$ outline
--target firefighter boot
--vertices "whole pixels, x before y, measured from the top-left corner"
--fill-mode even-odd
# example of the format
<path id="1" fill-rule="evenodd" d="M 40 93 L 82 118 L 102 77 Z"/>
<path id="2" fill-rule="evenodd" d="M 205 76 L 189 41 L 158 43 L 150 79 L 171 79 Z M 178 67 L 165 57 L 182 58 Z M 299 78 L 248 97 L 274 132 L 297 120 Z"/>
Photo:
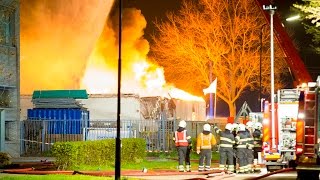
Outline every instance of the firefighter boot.
<path id="1" fill-rule="evenodd" d="M 184 166 L 183 165 L 179 165 L 178 170 L 179 168 L 179 172 L 184 172 Z"/>
<path id="2" fill-rule="evenodd" d="M 205 165 L 207 166 L 205 166 L 205 171 L 210 171 L 211 170 L 210 166 Z"/>
<path id="3" fill-rule="evenodd" d="M 199 164 L 198 169 L 199 173 L 200 172 L 204 171 L 204 166 L 202 165 L 201 167 Z"/>
<path id="4" fill-rule="evenodd" d="M 260 172 L 261 171 L 260 167 L 257 162 L 259 161 L 256 159 L 254 159 L 254 163 L 253 168 L 254 172 Z"/>
<path id="5" fill-rule="evenodd" d="M 186 165 L 186 170 L 187 172 L 191 172 L 191 165 Z"/>

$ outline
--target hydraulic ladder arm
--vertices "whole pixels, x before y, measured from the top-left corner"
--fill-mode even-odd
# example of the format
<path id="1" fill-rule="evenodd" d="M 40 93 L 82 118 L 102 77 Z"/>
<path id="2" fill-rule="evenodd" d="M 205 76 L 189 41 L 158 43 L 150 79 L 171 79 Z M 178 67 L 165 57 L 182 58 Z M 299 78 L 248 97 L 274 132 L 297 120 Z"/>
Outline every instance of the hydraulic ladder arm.
<path id="1" fill-rule="evenodd" d="M 274 34 L 286 56 L 287 56 L 286 61 L 290 69 L 290 70 L 293 74 L 295 82 L 293 83 L 297 85 L 304 83 L 311 82 L 312 80 L 311 76 L 307 70 L 302 59 L 301 59 L 299 54 L 296 49 L 291 39 L 287 33 L 281 22 L 280 18 L 279 18 L 276 13 L 273 17 L 273 20 Z M 263 10 L 263 5 L 269 5 L 271 1 L 267 0 L 255 0 L 260 9 L 268 23 L 269 25 L 270 23 L 270 16 L 268 11 Z"/>

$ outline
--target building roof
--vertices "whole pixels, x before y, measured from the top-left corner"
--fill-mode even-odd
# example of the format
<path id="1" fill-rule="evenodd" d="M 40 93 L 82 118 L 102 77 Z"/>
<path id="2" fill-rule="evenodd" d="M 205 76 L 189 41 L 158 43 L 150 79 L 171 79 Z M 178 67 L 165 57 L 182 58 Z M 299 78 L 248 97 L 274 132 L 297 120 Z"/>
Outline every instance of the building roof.
<path id="1" fill-rule="evenodd" d="M 51 98 L 64 98 L 81 99 L 88 99 L 88 95 L 86 91 L 87 90 L 37 90 L 33 92 L 32 99 L 39 99 L 46 98 L 44 99 Z"/>

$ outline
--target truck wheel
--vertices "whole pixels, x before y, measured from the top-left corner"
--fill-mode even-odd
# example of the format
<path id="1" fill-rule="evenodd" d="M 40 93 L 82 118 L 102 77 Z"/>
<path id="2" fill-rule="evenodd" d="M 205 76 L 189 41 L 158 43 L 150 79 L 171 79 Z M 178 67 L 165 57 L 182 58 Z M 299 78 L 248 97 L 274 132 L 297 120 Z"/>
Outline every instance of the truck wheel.
<path id="1" fill-rule="evenodd" d="M 301 170 L 297 172 L 297 180 L 308 180 L 319 179 L 319 171 L 305 170 Z"/>
<path id="2" fill-rule="evenodd" d="M 288 164 L 289 168 L 296 168 L 297 166 L 297 164 L 295 160 L 290 160 Z"/>

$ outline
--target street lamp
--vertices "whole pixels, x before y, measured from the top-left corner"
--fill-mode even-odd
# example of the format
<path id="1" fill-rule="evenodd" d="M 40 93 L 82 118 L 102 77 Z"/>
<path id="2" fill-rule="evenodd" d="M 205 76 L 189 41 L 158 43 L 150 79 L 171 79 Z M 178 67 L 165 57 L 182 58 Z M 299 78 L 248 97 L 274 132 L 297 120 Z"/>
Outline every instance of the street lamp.
<path id="1" fill-rule="evenodd" d="M 271 63 L 271 113 L 272 131 L 272 148 L 275 148 L 275 113 L 274 94 L 274 51 L 273 32 L 273 16 L 277 7 L 272 5 L 267 5 L 269 6 L 263 5 L 263 10 L 269 11 L 270 13 L 270 45 L 271 53 L 270 57 Z"/>
<path id="2" fill-rule="evenodd" d="M 286 21 L 294 21 L 300 19 L 300 15 L 296 15 L 288 18 L 286 18 Z"/>

